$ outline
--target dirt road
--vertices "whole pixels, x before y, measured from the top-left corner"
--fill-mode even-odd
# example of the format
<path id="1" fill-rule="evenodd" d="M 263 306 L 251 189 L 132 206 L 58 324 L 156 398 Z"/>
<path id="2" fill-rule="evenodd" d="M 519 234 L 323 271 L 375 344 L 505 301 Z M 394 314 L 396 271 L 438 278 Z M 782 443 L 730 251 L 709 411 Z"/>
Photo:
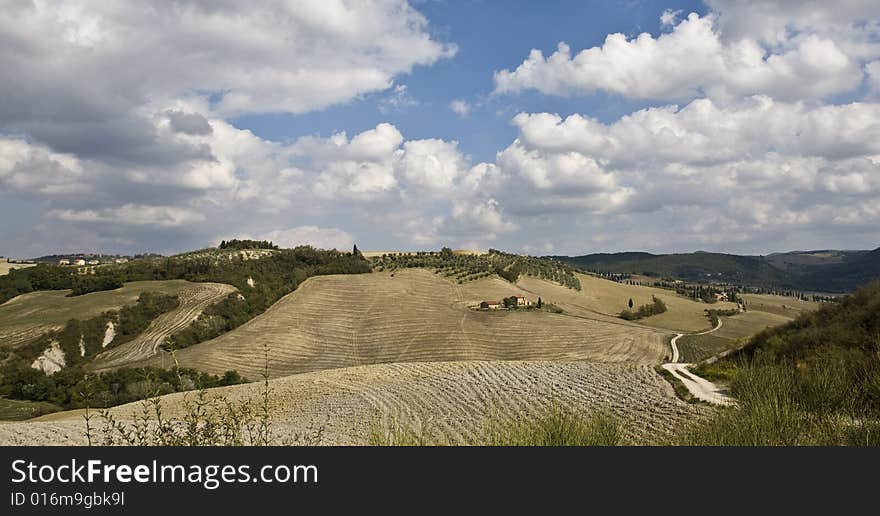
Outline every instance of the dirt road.
<path id="1" fill-rule="evenodd" d="M 677 347 L 677 340 L 686 334 L 681 333 L 677 333 L 670 342 L 672 350 L 672 361 L 661 366 L 679 379 L 693 396 L 700 400 L 719 405 L 730 405 L 735 403 L 734 399 L 722 392 L 718 386 L 709 381 L 694 374 L 688 369 L 694 364 L 686 363 L 679 363 L 679 351 Z M 719 317 L 718 323 L 714 328 L 694 335 L 701 335 L 714 332 L 721 328 L 723 323 Z"/>

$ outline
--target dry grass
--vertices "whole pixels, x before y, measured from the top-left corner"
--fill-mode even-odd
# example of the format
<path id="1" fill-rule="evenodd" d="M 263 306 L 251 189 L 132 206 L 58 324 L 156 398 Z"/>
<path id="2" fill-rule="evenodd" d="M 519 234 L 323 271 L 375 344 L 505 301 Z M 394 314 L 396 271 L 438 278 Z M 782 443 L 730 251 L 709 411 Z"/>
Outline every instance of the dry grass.
<path id="1" fill-rule="evenodd" d="M 282 442 L 286 435 L 304 435 L 318 428 L 323 429 L 321 444 L 368 444 L 377 421 L 384 425 L 398 421 L 414 428 L 431 428 L 432 442 L 452 444 L 479 443 L 488 420 L 518 422 L 539 416 L 555 405 L 566 413 L 588 415 L 598 410 L 613 416 L 621 423 L 622 438 L 627 442 L 646 443 L 662 441 L 683 420 L 703 417 L 708 409 L 682 402 L 675 397 L 671 387 L 647 365 L 533 361 L 495 362 L 450 362 L 382 364 L 300 374 L 271 381 L 272 395 L 269 408 L 273 428 Z M 42 416 L 33 422 L 0 425 L 0 445 L 64 444 L 84 444 L 82 410 Z M 209 390 L 211 396 L 222 396 L 234 404 L 242 400 L 259 400 L 264 385 L 258 382 Z M 196 393 L 178 393 L 161 397 L 163 410 L 167 418 L 180 418 L 185 412 L 185 400 L 191 400 Z M 122 419 L 133 419 L 143 408 L 139 402 L 110 409 L 113 416 Z"/>
<path id="2" fill-rule="evenodd" d="M 119 309 L 123 306 L 134 304 L 141 292 L 160 292 L 172 295 L 177 295 L 202 289 L 215 291 L 219 288 L 225 289 L 232 288 L 226 285 L 206 284 L 198 284 L 180 280 L 154 281 L 131 282 L 118 289 L 91 293 L 74 297 L 66 297 L 70 290 L 46 291 L 35 292 L 15 297 L 0 306 L 0 345 L 9 348 L 15 347 L 53 329 L 59 329 L 71 319 L 85 320 L 97 316 L 106 311 Z"/>
<path id="3" fill-rule="evenodd" d="M 777 326 L 786 323 L 792 319 L 775 314 L 753 310 L 750 310 L 731 317 L 722 317 L 723 323 L 722 328 L 712 334 L 721 337 L 736 340 L 751 336 L 767 328 Z"/>
<path id="4" fill-rule="evenodd" d="M 45 414 L 55 412 L 62 408 L 47 402 L 39 402 L 23 400 L 17 400 L 5 398 L 0 398 L 0 422 L 4 421 L 23 420 L 30 419 Z"/>
<path id="5" fill-rule="evenodd" d="M 744 294 L 740 296 L 745 301 L 745 305 L 749 311 L 761 311 L 774 314 L 791 319 L 797 317 L 800 313 L 818 309 L 822 304 L 810 301 L 805 301 L 792 297 L 764 294 Z"/>
<path id="6" fill-rule="evenodd" d="M 20 269 L 34 266 L 36 264 L 28 264 L 8 263 L 8 261 L 5 257 L 0 260 L 0 276 L 5 275 L 9 273 L 10 269 Z"/>
<path id="7" fill-rule="evenodd" d="M 721 328 L 714 332 L 702 335 L 687 335 L 679 339 L 677 343 L 681 356 L 681 360 L 685 362 L 695 362 L 700 361 L 727 350 L 735 348 L 741 344 L 749 337 L 765 329 L 783 324 L 792 319 L 775 314 L 753 310 L 749 310 L 729 317 L 725 316 L 720 317 L 723 323 Z"/>
<path id="8" fill-rule="evenodd" d="M 583 290 L 576 291 L 530 277 L 521 277 L 517 284 L 525 290 L 541 297 L 544 301 L 554 303 L 571 313 L 588 316 L 597 313 L 614 317 L 627 307 L 630 298 L 636 307 L 652 303 L 655 295 L 667 305 L 667 312 L 654 316 L 638 320 L 639 324 L 667 330 L 686 332 L 694 332 L 710 329 L 710 325 L 705 315 L 705 309 L 728 309 L 737 308 L 735 303 L 724 303 L 708 304 L 694 301 L 678 295 L 673 291 L 657 288 L 623 284 L 587 275 L 577 274 Z"/>
<path id="9" fill-rule="evenodd" d="M 496 278 L 483 278 L 463 287 L 424 269 L 407 269 L 393 273 L 312 277 L 261 315 L 223 336 L 179 351 L 177 355 L 181 365 L 217 373 L 233 369 L 248 377 L 255 377 L 262 369 L 261 346 L 265 342 L 272 350 L 271 377 L 277 377 L 311 371 L 380 363 L 471 360 L 590 360 L 614 362 L 658 363 L 667 352 L 663 332 L 614 320 L 586 319 L 535 311 L 483 312 L 468 309 L 467 305 L 483 299 L 518 292 L 516 287 Z M 154 365 L 168 366 L 172 363 L 166 354 L 150 361 Z"/>
<path id="10" fill-rule="evenodd" d="M 723 324 L 719 330 L 705 335 L 688 335 L 678 339 L 678 345 L 683 362 L 694 362 L 703 360 L 724 351 L 739 347 L 750 337 L 763 330 L 784 324 L 806 310 L 816 310 L 821 304 L 782 296 L 745 294 L 748 310 L 729 317 L 721 317 Z"/>

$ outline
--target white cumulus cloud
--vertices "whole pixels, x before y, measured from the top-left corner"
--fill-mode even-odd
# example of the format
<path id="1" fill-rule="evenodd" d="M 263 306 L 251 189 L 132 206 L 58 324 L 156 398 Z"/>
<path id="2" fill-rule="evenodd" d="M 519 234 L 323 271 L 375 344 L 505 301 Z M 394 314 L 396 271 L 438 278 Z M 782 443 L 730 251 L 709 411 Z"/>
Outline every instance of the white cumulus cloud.
<path id="1" fill-rule="evenodd" d="M 302 245 L 308 245 L 323 249 L 336 249 L 342 251 L 350 251 L 354 244 L 354 238 L 349 233 L 337 228 L 326 228 L 315 226 L 299 226 L 291 228 L 271 231 L 262 234 L 255 238 L 263 240 L 269 240 L 282 247 L 290 248 Z"/>
<path id="2" fill-rule="evenodd" d="M 867 57 L 880 55 L 880 45 L 875 38 L 880 32 L 873 32 L 874 40 L 865 39 L 859 45 L 845 26 L 832 31 L 799 32 L 771 45 L 748 35 L 729 40 L 720 29 L 717 15 L 700 16 L 692 12 L 669 32 L 655 37 L 645 32 L 631 39 L 620 33 L 608 35 L 603 45 L 574 53 L 566 43 L 559 43 L 557 50 L 546 58 L 540 50 L 533 50 L 515 70 L 502 70 L 495 73 L 495 93 L 513 93 L 528 89 L 556 95 L 580 95 L 603 91 L 634 99 L 681 101 L 707 96 L 716 100 L 763 94 L 786 100 L 822 98 L 855 90 L 864 78 L 863 66 Z"/>
<path id="3" fill-rule="evenodd" d="M 466 101 L 461 99 L 457 99 L 450 102 L 449 106 L 452 111 L 461 117 L 467 117 L 470 113 L 471 109 L 471 105 Z"/>

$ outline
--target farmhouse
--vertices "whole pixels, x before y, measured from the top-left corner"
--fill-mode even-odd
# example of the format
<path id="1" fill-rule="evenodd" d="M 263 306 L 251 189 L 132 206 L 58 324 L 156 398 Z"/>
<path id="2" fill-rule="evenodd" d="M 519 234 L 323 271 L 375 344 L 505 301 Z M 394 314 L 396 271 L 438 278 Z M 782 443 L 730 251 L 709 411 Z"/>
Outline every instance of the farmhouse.
<path id="1" fill-rule="evenodd" d="M 82 266 L 86 265 L 86 261 L 83 259 L 78 259 L 74 261 L 73 264 L 77 266 Z"/>
<path id="2" fill-rule="evenodd" d="M 58 264 L 61 266 L 70 265 L 70 260 L 68 259 L 61 259 Z"/>
<path id="3" fill-rule="evenodd" d="M 88 265 L 99 265 L 100 263 L 100 261 L 98 260 L 89 260 L 88 263 Z"/>
<path id="4" fill-rule="evenodd" d="M 529 306 L 533 303 L 532 302 L 528 300 L 523 296 L 515 296 L 516 298 L 516 306 L 519 307 L 524 307 Z"/>
<path id="5" fill-rule="evenodd" d="M 482 301 L 479 305 L 480 310 L 498 310 L 501 306 L 501 301 Z"/>

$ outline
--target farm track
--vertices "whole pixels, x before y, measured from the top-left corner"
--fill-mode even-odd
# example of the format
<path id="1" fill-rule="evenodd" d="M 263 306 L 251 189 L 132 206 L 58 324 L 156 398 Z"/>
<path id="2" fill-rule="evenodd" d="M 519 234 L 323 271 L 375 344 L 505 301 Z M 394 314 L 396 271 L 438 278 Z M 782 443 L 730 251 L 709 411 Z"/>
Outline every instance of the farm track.
<path id="1" fill-rule="evenodd" d="M 349 445 L 367 444 L 372 430 L 397 422 L 418 426 L 424 420 L 435 442 L 454 444 L 477 444 L 489 417 L 505 420 L 528 420 L 536 417 L 554 403 L 573 413 L 584 414 L 596 409 L 606 410 L 618 418 L 627 441 L 637 444 L 657 443 L 669 435 L 680 421 L 702 417 L 709 409 L 683 402 L 674 396 L 671 387 L 648 366 L 629 363 L 617 364 L 580 361 L 460 361 L 448 362 L 379 364 L 300 374 L 271 381 L 271 415 L 274 429 L 283 443 L 286 436 L 312 428 L 324 427 L 322 444 Z M 83 444 L 81 412 L 73 411 L 45 416 L 31 422 L 0 425 L 0 443 L 8 445 L 32 444 Z M 210 390 L 211 395 L 222 395 L 232 400 L 259 399 L 263 385 L 255 383 Z M 163 413 L 171 417 L 180 417 L 186 393 L 163 396 Z M 117 417 L 127 418 L 140 408 L 137 403 L 111 409 Z"/>
<path id="2" fill-rule="evenodd" d="M 615 321 L 576 318 L 544 312 L 484 312 L 471 310 L 466 307 L 486 298 L 499 298 L 524 292 L 514 285 L 497 278 L 486 278 L 460 286 L 426 270 L 409 269 L 396 272 L 393 277 L 387 273 L 313 277 L 269 308 L 265 313 L 223 336 L 177 352 L 177 358 L 183 367 L 193 367 L 216 374 L 235 369 L 248 378 L 259 378 L 264 369 L 263 346 L 270 348 L 270 374 L 273 378 L 312 371 L 381 363 L 475 360 L 590 360 L 608 362 L 658 363 L 666 353 L 664 332 L 636 325 L 626 325 L 626 331 Z M 162 354 L 146 363 L 170 366 L 169 356 Z"/>
<path id="3" fill-rule="evenodd" d="M 685 334 L 677 333 L 670 342 L 672 353 L 671 362 L 661 365 L 680 381 L 694 397 L 702 401 L 718 405 L 729 405 L 734 404 L 735 400 L 726 394 L 715 384 L 695 374 L 689 369 L 693 364 L 679 362 L 680 356 L 676 341 Z M 722 328 L 723 322 L 720 317 L 716 326 L 710 330 L 695 334 L 696 335 L 703 335 L 715 332 Z"/>
<path id="4" fill-rule="evenodd" d="M 200 315 L 209 306 L 221 300 L 237 289 L 229 285 L 216 283 L 195 283 L 178 293 L 180 305 L 176 308 L 157 317 L 144 332 L 132 340 L 110 349 L 97 355 L 90 368 L 94 371 L 98 372 L 120 367 L 152 357 L 159 351 L 159 347 L 167 337 L 185 328 Z"/>

